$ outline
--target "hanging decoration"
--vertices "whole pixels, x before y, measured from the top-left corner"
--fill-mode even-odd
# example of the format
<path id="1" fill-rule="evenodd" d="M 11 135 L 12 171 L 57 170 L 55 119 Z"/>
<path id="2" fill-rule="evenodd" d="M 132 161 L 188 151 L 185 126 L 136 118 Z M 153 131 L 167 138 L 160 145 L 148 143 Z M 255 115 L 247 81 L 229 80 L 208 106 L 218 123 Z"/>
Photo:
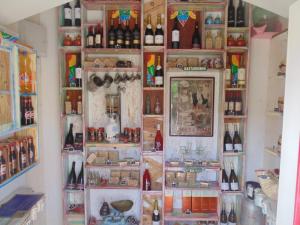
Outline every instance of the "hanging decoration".
<path id="1" fill-rule="evenodd" d="M 18 39 L 19 38 L 12 35 L 2 31 L 0 31 L 0 45 L 2 42 L 2 40 L 7 40 L 12 42 L 16 42 Z"/>
<path id="2" fill-rule="evenodd" d="M 233 81 L 231 82 L 236 83 L 238 82 L 238 72 L 240 65 L 241 59 L 241 55 L 239 54 L 233 54 L 231 57 L 231 71 L 233 75 Z"/>
<path id="3" fill-rule="evenodd" d="M 196 15 L 193 11 L 189 10 L 185 10 L 182 9 L 174 11 L 171 15 L 170 18 L 171 19 L 175 19 L 177 17 L 178 20 L 182 26 L 183 28 L 185 25 L 185 24 L 189 18 L 191 18 L 195 20 L 196 19 Z"/>
<path id="4" fill-rule="evenodd" d="M 119 17 L 122 23 L 124 23 L 129 20 L 130 20 L 130 17 L 135 18 L 133 19 L 137 18 L 137 12 L 136 10 L 124 9 L 118 9 L 120 10 L 115 10 L 112 14 L 112 18 L 115 19 Z"/>
<path id="5" fill-rule="evenodd" d="M 156 55 L 152 54 L 148 56 L 147 63 L 147 85 L 149 86 L 153 86 L 154 82 L 155 65 L 155 56 Z"/>

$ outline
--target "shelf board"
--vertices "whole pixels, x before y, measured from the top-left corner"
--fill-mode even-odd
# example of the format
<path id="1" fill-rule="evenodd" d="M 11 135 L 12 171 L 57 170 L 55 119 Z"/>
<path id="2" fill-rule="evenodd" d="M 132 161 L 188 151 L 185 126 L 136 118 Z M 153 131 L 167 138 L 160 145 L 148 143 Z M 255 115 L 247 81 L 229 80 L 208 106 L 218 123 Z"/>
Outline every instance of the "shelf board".
<path id="1" fill-rule="evenodd" d="M 221 189 L 218 183 L 219 182 L 209 182 L 209 185 L 206 187 L 202 187 L 201 188 L 200 183 L 197 185 L 193 187 L 175 187 L 167 186 L 166 184 L 165 189 L 170 190 L 208 190 L 221 191 Z"/>
<path id="2" fill-rule="evenodd" d="M 109 142 L 105 143 L 89 142 L 87 142 L 86 145 L 86 147 L 98 147 L 115 148 L 136 148 L 140 147 L 140 143 L 107 143 Z"/>
<path id="3" fill-rule="evenodd" d="M 2 183 L 0 185 L 0 189 L 6 185 L 10 183 L 16 179 L 17 178 L 26 173 L 35 167 L 40 163 L 36 162 L 31 165 L 27 167 L 23 170 L 11 177 L 6 180 Z"/>
<path id="4" fill-rule="evenodd" d="M 68 53 L 72 53 L 72 52 L 76 53 L 80 53 L 81 51 L 81 46 L 61 46 L 59 49 L 63 52 Z"/>
<path id="5" fill-rule="evenodd" d="M 11 95 L 12 94 L 10 90 L 0 90 L 0 95 Z"/>
<path id="6" fill-rule="evenodd" d="M 66 91 L 82 91 L 82 87 L 63 87 L 62 89 Z"/>
<path id="7" fill-rule="evenodd" d="M 246 88 L 225 88 L 225 91 L 245 91 L 248 89 Z"/>
<path id="8" fill-rule="evenodd" d="M 228 27 L 227 29 L 228 33 L 233 33 L 248 32 L 249 31 L 249 27 Z"/>
<path id="9" fill-rule="evenodd" d="M 61 114 L 61 117 L 81 117 L 84 115 L 82 114 Z"/>
<path id="10" fill-rule="evenodd" d="M 205 29 L 224 29 L 225 27 L 225 25 L 223 24 L 205 24 Z"/>
<path id="11" fill-rule="evenodd" d="M 143 87 L 143 90 L 146 91 L 162 91 L 165 89 L 162 87 Z"/>
<path id="12" fill-rule="evenodd" d="M 63 150 L 62 153 L 64 155 L 83 155 L 83 151 L 77 150 L 70 151 L 66 150 Z"/>
<path id="13" fill-rule="evenodd" d="M 154 52 L 161 53 L 165 51 L 165 47 L 163 46 L 144 46 L 143 50 L 145 51 L 143 52 Z"/>
<path id="14" fill-rule="evenodd" d="M 231 195 L 242 195 L 245 193 L 242 191 L 222 191 L 222 194 Z"/>
<path id="15" fill-rule="evenodd" d="M 140 170 L 140 166 L 131 166 L 125 165 L 127 166 L 113 165 L 100 165 L 95 164 L 89 165 L 91 164 L 87 164 L 86 163 L 85 168 L 96 168 L 111 169 L 115 169 L 130 170 L 138 171 Z"/>
<path id="16" fill-rule="evenodd" d="M 149 191 L 142 191 L 143 196 L 144 195 L 159 196 L 163 195 L 163 191 L 161 190 L 153 190 Z"/>
<path id="17" fill-rule="evenodd" d="M 246 153 L 242 152 L 235 152 L 231 151 L 233 152 L 223 152 L 223 156 L 228 157 L 239 157 L 244 155 Z"/>
<path id="18" fill-rule="evenodd" d="M 177 211 L 173 211 L 173 213 L 165 213 L 164 220 L 167 221 L 218 221 L 219 219 L 218 214 L 216 213 L 199 213 L 185 214 L 180 211 L 181 210 L 175 210 Z"/>
<path id="19" fill-rule="evenodd" d="M 133 9 L 139 9 L 141 5 L 141 3 L 140 1 L 130 0 L 126 1 L 118 0 L 115 1 L 111 0 L 98 0 L 90 1 L 84 0 L 83 3 L 83 5 L 88 9 L 86 10 L 91 10 L 102 9 L 104 5 L 106 9 L 117 9 L 122 8 L 122 9 L 126 8 Z"/>
<path id="20" fill-rule="evenodd" d="M 142 155 L 145 156 L 161 156 L 162 158 L 163 154 L 163 151 L 142 151 Z"/>
<path id="21" fill-rule="evenodd" d="M 265 114 L 269 117 L 276 117 L 283 118 L 283 113 L 275 111 L 270 111 Z"/>
<path id="22" fill-rule="evenodd" d="M 117 68 L 107 67 L 103 68 L 95 67 L 84 67 L 84 71 L 89 72 L 141 72 L 141 69 L 139 67 L 123 68 Z"/>
<path id="23" fill-rule="evenodd" d="M 81 27 L 79 26 L 80 27 L 76 26 L 59 26 L 58 31 L 61 32 L 81 32 Z"/>
<path id="24" fill-rule="evenodd" d="M 37 128 L 37 124 L 30 124 L 32 125 L 22 126 L 18 128 L 13 128 L 9 130 L 2 132 L 1 131 L 0 137 L 3 137 L 11 135 L 17 132 L 23 131 L 27 129 L 33 128 Z"/>
<path id="25" fill-rule="evenodd" d="M 222 50 L 214 49 L 167 49 L 167 53 L 170 55 L 207 55 L 212 54 L 210 55 L 222 54 L 226 51 Z"/>
<path id="26" fill-rule="evenodd" d="M 220 69 L 212 69 L 208 68 L 205 70 L 186 70 L 178 68 L 167 68 L 167 71 L 165 72 L 170 73 L 174 73 L 179 72 L 177 73 L 182 72 L 180 73 L 185 72 L 183 73 L 192 72 L 219 72 L 224 70 L 224 68 Z"/>
<path id="27" fill-rule="evenodd" d="M 140 55 L 141 53 L 141 49 L 132 49 L 118 48 L 120 49 L 114 48 L 84 48 L 83 51 L 87 54 L 123 54 Z"/>
<path id="28" fill-rule="evenodd" d="M 145 114 L 147 115 L 143 114 L 143 117 L 146 118 L 164 118 L 164 115 L 162 114 Z"/>
<path id="29" fill-rule="evenodd" d="M 63 190 L 68 193 L 83 193 L 84 191 L 85 190 L 77 189 L 70 189 L 64 188 Z"/>
<path id="30" fill-rule="evenodd" d="M 140 186 L 135 187 L 123 186 L 100 186 L 88 185 L 87 184 L 86 189 L 94 190 L 101 189 L 99 190 L 103 189 L 101 190 L 106 189 L 121 189 L 124 190 L 122 189 L 126 190 L 124 189 L 136 190 L 140 190 Z"/>
<path id="31" fill-rule="evenodd" d="M 208 166 L 197 165 L 187 166 L 189 165 L 184 165 L 184 163 L 180 162 L 178 166 L 173 166 L 169 164 L 171 163 L 167 162 L 165 164 L 165 169 L 168 170 L 173 170 L 171 169 L 176 170 L 186 168 L 197 168 L 207 170 L 214 170 L 219 171 L 221 169 L 221 165 L 217 166 L 213 166 L 207 165 Z"/>
<path id="32" fill-rule="evenodd" d="M 20 93 L 20 96 L 26 97 L 33 96 L 37 96 L 37 93 L 35 92 L 31 93 Z"/>
<path id="33" fill-rule="evenodd" d="M 245 47 L 233 46 L 229 46 L 231 47 L 227 46 L 226 48 L 227 52 L 242 53 L 246 52 L 248 51 L 248 47 L 244 46 Z"/>
<path id="34" fill-rule="evenodd" d="M 265 152 L 273 156 L 278 157 L 280 158 L 281 154 L 277 151 L 275 151 L 277 150 L 272 148 L 266 147 L 265 150 Z"/>
<path id="35" fill-rule="evenodd" d="M 220 6 L 225 7 L 225 1 L 213 0 L 196 1 L 191 1 L 185 2 L 187 1 L 173 0 L 168 0 L 168 5 L 173 6 L 177 6 L 175 5 L 182 6 L 207 6 L 205 5 L 214 6 Z"/>
<path id="36" fill-rule="evenodd" d="M 224 119 L 245 119 L 248 117 L 245 115 L 239 115 L 241 116 L 233 115 L 224 115 Z"/>

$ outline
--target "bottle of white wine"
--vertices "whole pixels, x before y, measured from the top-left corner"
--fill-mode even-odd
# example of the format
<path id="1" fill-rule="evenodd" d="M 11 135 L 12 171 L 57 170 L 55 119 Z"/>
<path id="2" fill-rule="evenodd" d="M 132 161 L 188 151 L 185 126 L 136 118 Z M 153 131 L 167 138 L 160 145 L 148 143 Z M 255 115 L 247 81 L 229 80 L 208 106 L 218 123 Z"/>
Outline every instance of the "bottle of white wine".
<path id="1" fill-rule="evenodd" d="M 223 203 L 220 217 L 220 225 L 228 225 L 228 220 L 226 210 L 225 203 Z"/>
<path id="2" fill-rule="evenodd" d="M 174 20 L 174 23 L 172 31 L 172 41 L 171 39 L 172 43 L 172 49 L 179 49 L 180 47 L 180 31 L 178 27 L 178 21 L 176 17 Z"/>
<path id="3" fill-rule="evenodd" d="M 233 151 L 233 142 L 228 129 L 228 124 L 225 124 L 225 128 L 224 143 L 224 152 L 229 151 Z"/>
<path id="4" fill-rule="evenodd" d="M 237 225 L 237 217 L 234 209 L 234 205 L 232 202 L 231 209 L 231 210 L 228 217 L 228 225 Z"/>
<path id="5" fill-rule="evenodd" d="M 158 14 L 157 19 L 157 23 L 155 33 L 155 37 L 154 39 L 155 45 L 161 46 L 164 45 L 164 33 L 162 27 L 161 20 L 161 16 L 162 15 Z"/>
<path id="6" fill-rule="evenodd" d="M 226 172 L 224 168 L 222 170 L 222 177 L 221 190 L 224 191 L 229 191 L 229 180 Z"/>
<path id="7" fill-rule="evenodd" d="M 163 69 L 161 65 L 161 58 L 159 55 L 157 59 L 157 64 L 155 74 L 155 86 L 158 87 L 163 87 Z"/>
<path id="8" fill-rule="evenodd" d="M 155 199 L 154 204 L 154 206 L 152 216 L 152 225 L 160 225 L 160 215 L 158 206 L 158 202 L 157 199 Z"/>
<path id="9" fill-rule="evenodd" d="M 154 33 L 152 29 L 151 19 L 151 15 L 148 15 L 147 20 L 147 24 L 145 32 L 145 45 L 149 46 L 154 45 Z"/>
<path id="10" fill-rule="evenodd" d="M 234 132 L 233 143 L 233 147 L 235 152 L 241 152 L 243 151 L 242 142 L 242 141 L 239 134 L 236 123 L 234 126 Z"/>
<path id="11" fill-rule="evenodd" d="M 231 170 L 229 179 L 230 189 L 232 191 L 238 191 L 239 189 L 239 184 L 238 179 L 234 170 L 234 166 L 232 162 L 230 163 L 231 165 Z"/>

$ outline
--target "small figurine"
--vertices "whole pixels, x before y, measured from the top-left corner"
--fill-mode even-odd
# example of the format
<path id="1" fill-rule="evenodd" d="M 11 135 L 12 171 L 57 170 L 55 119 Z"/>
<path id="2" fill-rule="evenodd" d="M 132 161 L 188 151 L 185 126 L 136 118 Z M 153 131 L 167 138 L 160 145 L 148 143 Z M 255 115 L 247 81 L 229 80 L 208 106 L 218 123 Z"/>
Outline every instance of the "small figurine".
<path id="1" fill-rule="evenodd" d="M 236 45 L 241 47 L 246 46 L 246 42 L 243 36 L 241 35 L 240 35 L 237 40 L 236 43 Z"/>
<path id="2" fill-rule="evenodd" d="M 232 35 L 229 35 L 227 39 L 227 46 L 230 46 L 228 47 L 232 46 L 236 46 L 236 42 Z"/>
<path id="3" fill-rule="evenodd" d="M 81 46 L 81 36 L 79 33 L 76 38 L 73 42 L 73 45 L 76 46 Z"/>
<path id="4" fill-rule="evenodd" d="M 71 35 L 66 35 L 63 42 L 64 46 L 72 46 L 72 40 L 70 36 Z"/>
<path id="5" fill-rule="evenodd" d="M 100 209 L 100 216 L 104 216 L 102 217 L 107 216 L 110 214 L 110 209 L 108 203 L 105 201 L 104 201 Z"/>
<path id="6" fill-rule="evenodd" d="M 222 21 L 220 16 L 218 14 L 214 20 L 214 24 L 222 24 Z"/>
<path id="7" fill-rule="evenodd" d="M 214 21 L 212 15 L 208 15 L 205 20 L 205 24 L 209 25 L 214 23 Z"/>

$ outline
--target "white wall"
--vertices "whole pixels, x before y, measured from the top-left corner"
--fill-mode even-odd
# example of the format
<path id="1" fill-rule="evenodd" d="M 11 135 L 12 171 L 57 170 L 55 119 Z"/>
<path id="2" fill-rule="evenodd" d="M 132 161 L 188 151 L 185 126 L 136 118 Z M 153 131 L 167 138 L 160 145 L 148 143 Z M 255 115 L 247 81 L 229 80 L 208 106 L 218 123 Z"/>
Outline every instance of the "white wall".
<path id="1" fill-rule="evenodd" d="M 280 173 L 281 173 L 279 187 L 279 195 L 277 217 L 277 225 L 293 225 L 294 208 L 296 184 L 297 169 L 299 140 L 300 124 L 300 90 L 299 86 L 300 82 L 300 75 L 299 77 L 300 65 L 299 61 L 300 55 L 300 32 L 299 28 L 300 14 L 299 15 L 300 7 L 300 2 L 299 0 L 290 7 L 289 16 L 289 31 L 288 42 L 287 65 L 287 70 L 285 94 L 285 104 L 283 124 L 283 130 L 282 149 Z"/>

